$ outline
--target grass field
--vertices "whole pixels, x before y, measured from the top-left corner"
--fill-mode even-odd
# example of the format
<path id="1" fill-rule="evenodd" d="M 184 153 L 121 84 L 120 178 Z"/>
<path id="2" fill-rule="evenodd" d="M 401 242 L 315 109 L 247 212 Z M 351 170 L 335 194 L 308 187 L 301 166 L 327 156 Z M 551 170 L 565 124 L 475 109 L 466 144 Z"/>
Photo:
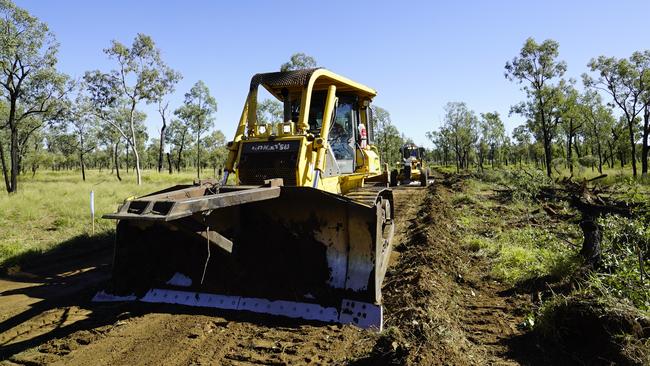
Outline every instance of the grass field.
<path id="1" fill-rule="evenodd" d="M 103 214 L 115 211 L 120 203 L 127 197 L 143 195 L 176 184 L 191 183 L 195 176 L 193 171 L 170 174 L 153 171 L 143 171 L 143 184 L 139 186 L 135 184 L 134 174 L 122 173 L 123 181 L 119 181 L 107 171 L 102 172 L 90 170 L 86 172 L 87 180 L 82 182 L 80 172 L 70 171 L 57 172 L 47 171 L 40 171 L 32 178 L 30 174 L 20 180 L 17 194 L 10 195 L 0 192 L 0 266 L 20 255 L 30 252 L 39 252 L 78 237 L 90 236 L 92 229 L 90 214 L 90 192 L 94 190 L 95 202 L 95 235 L 103 235 L 114 229 L 115 221 L 100 218 Z"/>

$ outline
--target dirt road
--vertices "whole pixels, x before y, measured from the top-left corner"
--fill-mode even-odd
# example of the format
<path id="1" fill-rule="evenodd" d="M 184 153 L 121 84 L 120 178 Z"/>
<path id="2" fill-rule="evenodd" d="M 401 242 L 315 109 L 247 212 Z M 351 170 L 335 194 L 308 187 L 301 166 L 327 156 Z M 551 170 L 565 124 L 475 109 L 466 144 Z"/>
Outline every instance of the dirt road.
<path id="1" fill-rule="evenodd" d="M 63 364 L 86 365 L 158 364 L 173 365 L 201 364 L 222 365 L 369 364 L 518 364 L 508 342 L 521 336 L 515 325 L 520 321 L 521 300 L 500 295 L 502 287 L 486 278 L 487 265 L 460 247 L 454 233 L 454 210 L 448 203 L 453 192 L 442 184 L 436 184 L 434 188 L 410 188 L 395 190 L 397 220 L 396 251 L 386 279 L 384 294 L 387 331 L 379 335 L 350 326 L 327 325 L 255 315 L 176 306 L 135 303 L 94 304 L 88 301 L 108 276 L 112 242 L 107 239 L 90 248 L 68 248 L 60 253 L 40 258 L 29 266 L 40 270 L 13 269 L 13 274 L 0 279 L 0 359 L 3 364 Z"/>

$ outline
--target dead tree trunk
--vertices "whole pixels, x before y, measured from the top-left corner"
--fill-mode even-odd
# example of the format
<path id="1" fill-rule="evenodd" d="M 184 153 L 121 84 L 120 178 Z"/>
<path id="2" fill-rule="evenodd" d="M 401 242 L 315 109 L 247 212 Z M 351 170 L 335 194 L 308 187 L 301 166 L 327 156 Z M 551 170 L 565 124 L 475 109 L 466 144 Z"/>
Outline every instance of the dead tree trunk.
<path id="1" fill-rule="evenodd" d="M 580 227 L 583 232 L 584 238 L 583 244 L 580 253 L 584 259 L 586 264 L 591 267 L 598 267 L 601 263 L 601 248 L 600 244 L 602 239 L 602 231 L 600 226 L 597 222 L 597 217 L 592 213 L 583 213 L 581 222 L 580 223 Z"/>

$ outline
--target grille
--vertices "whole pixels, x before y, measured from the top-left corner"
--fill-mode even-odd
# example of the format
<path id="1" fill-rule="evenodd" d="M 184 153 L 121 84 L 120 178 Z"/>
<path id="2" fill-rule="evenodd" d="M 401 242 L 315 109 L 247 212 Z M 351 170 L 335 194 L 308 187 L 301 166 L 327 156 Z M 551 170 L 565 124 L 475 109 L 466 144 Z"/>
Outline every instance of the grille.
<path id="1" fill-rule="evenodd" d="M 285 186 L 296 186 L 296 170 L 298 155 L 298 151 L 278 152 L 254 153 L 246 152 L 242 151 L 238 167 L 239 173 L 240 183 L 246 185 L 260 185 L 264 184 L 264 180 L 276 178 L 282 178 Z"/>
<path id="2" fill-rule="evenodd" d="M 254 75 L 251 81 L 250 89 L 254 90 L 258 85 L 262 84 L 272 88 L 276 88 L 298 86 L 305 86 L 311 76 L 318 68 L 312 69 L 305 69 L 293 71 L 281 72 L 277 72 L 258 74 Z"/>

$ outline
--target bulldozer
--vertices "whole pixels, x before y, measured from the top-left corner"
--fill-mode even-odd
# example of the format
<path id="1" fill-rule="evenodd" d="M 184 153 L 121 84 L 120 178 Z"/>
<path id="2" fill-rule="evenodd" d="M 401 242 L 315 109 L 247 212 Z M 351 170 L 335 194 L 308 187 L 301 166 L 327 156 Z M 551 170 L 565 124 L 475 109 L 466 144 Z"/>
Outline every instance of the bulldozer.
<path id="1" fill-rule="evenodd" d="M 409 185 L 413 182 L 419 182 L 420 186 L 424 187 L 428 186 L 430 173 L 428 168 L 424 166 L 424 162 L 423 158 L 424 152 L 424 148 L 415 145 L 411 143 L 406 143 L 400 149 L 402 161 L 398 165 L 402 165 L 402 169 L 395 169 L 391 171 L 391 176 L 390 178 L 391 186 L 404 185 Z"/>
<path id="2" fill-rule="evenodd" d="M 381 330 L 383 322 L 381 287 L 390 258 L 394 228 L 393 194 L 389 186 L 390 173 L 381 165 L 377 148 L 373 144 L 373 127 L 371 103 L 377 91 L 323 68 L 264 73 L 252 76 L 247 98 L 232 141 L 227 144 L 228 154 L 222 179 L 201 181 L 172 187 L 124 202 L 115 213 L 105 214 L 104 218 L 117 220 L 112 278 L 108 287 L 95 295 L 95 301 L 139 300 L 144 302 L 167 303 L 260 313 L 325 322 L 348 323 L 361 327 Z M 281 121 L 264 124 L 258 116 L 258 91 L 261 86 L 284 106 Z"/>

